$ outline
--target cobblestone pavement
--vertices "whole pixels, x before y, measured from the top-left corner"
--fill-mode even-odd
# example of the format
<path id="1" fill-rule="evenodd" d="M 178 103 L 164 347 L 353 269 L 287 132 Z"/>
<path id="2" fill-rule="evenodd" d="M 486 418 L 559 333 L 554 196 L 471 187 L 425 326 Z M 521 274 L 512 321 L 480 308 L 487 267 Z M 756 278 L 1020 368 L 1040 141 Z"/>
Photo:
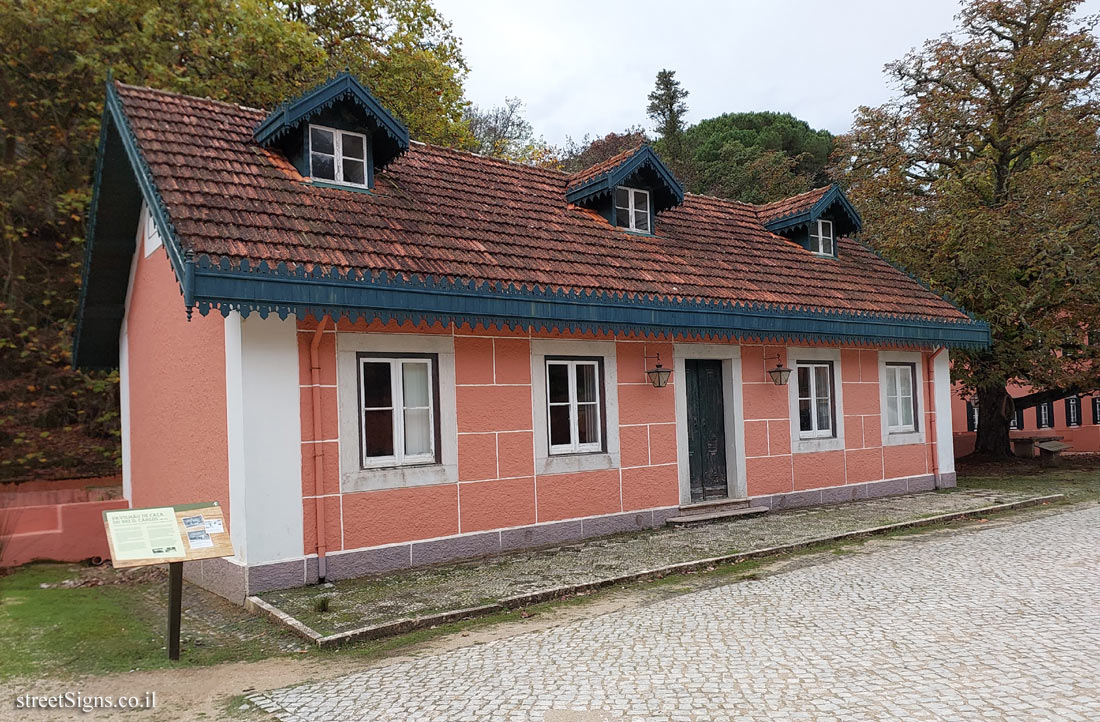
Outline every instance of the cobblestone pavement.
<path id="1" fill-rule="evenodd" d="M 876 720 L 1100 720 L 1100 506 L 1022 522 L 904 542 L 785 573 L 688 594 L 629 611 L 616 612 L 550 629 L 371 669 L 331 681 L 278 690 L 251 699 L 283 720 L 505 721 L 536 720 L 812 720 L 816 722 Z"/>
<path id="2" fill-rule="evenodd" d="M 1028 494 L 979 489 L 941 493 L 922 493 L 767 514 L 730 523 L 717 523 L 684 528 L 667 528 L 595 539 L 548 549 L 506 554 L 492 558 L 337 582 L 333 585 L 305 587 L 265 593 L 261 597 L 324 635 L 419 614 L 471 607 L 530 592 L 599 580 L 677 563 L 798 542 L 913 519 L 1020 500 Z M 316 596 L 329 596 L 329 612 L 316 612 Z"/>

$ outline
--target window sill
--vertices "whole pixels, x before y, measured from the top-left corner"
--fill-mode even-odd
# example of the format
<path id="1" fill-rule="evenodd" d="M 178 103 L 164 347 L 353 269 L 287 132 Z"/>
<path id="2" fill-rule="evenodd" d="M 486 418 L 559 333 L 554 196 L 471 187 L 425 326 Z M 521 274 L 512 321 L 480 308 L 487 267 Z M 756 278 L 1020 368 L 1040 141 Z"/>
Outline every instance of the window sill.
<path id="1" fill-rule="evenodd" d="M 341 474 L 341 491 L 345 493 L 422 486 L 457 482 L 457 464 L 421 464 L 415 465 L 360 469 Z"/>
<path id="2" fill-rule="evenodd" d="M 306 184 L 311 186 L 356 192 L 370 195 L 374 195 L 372 189 L 368 186 L 351 184 L 325 180 L 311 179 L 307 179 Z"/>
<path id="3" fill-rule="evenodd" d="M 792 453 L 811 453 L 825 451 L 842 450 L 845 448 L 843 438 L 831 437 L 817 438 L 811 438 L 799 439 L 793 444 Z"/>
<path id="4" fill-rule="evenodd" d="M 548 475 L 620 468 L 619 455 L 605 452 L 587 452 L 574 454 L 557 454 L 535 459 L 535 471 L 537 475 Z"/>
<path id="5" fill-rule="evenodd" d="M 923 431 L 910 431 L 908 432 L 889 432 L 883 436 L 883 446 L 895 446 L 917 444 L 925 444 L 925 435 Z"/>

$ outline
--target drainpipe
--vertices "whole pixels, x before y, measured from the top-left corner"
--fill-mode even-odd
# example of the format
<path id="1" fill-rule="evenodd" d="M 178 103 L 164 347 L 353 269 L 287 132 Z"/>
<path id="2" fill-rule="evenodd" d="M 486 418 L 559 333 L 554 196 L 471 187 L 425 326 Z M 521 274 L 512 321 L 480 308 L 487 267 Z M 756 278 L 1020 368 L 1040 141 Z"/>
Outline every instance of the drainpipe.
<path id="1" fill-rule="evenodd" d="M 929 434 L 932 446 L 932 469 L 936 488 L 940 488 L 939 477 L 938 452 L 939 441 L 937 437 L 937 426 L 936 422 L 937 410 L 935 406 L 935 379 L 933 373 L 934 359 L 946 348 L 942 346 L 927 358 L 925 379 L 932 380 L 931 390 L 928 389 L 928 384 L 926 384 L 926 407 L 931 411 Z"/>
<path id="2" fill-rule="evenodd" d="M 325 510 L 323 495 L 324 464 L 320 375 L 319 346 L 329 319 L 327 315 L 320 320 L 310 345 L 311 385 L 313 444 L 314 487 L 316 527 L 316 551 L 318 558 L 318 567 L 319 583 L 324 583 L 327 575 L 327 565 L 326 556 L 327 552 Z"/>

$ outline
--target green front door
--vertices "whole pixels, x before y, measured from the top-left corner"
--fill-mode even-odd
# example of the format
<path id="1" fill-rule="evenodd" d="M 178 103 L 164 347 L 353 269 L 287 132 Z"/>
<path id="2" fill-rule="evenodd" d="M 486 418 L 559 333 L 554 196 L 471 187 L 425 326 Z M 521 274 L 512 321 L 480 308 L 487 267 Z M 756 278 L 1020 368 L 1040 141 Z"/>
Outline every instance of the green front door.
<path id="1" fill-rule="evenodd" d="M 722 360 L 686 359 L 685 364 L 690 485 L 691 501 L 696 502 L 727 498 L 729 494 L 727 478 L 724 397 L 722 375 Z"/>

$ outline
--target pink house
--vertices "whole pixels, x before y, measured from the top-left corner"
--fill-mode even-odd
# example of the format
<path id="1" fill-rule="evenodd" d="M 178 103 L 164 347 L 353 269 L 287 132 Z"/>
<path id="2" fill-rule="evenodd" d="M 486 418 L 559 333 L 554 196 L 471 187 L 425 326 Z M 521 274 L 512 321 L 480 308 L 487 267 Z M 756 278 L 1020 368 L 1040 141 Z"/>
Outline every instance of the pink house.
<path id="1" fill-rule="evenodd" d="M 1027 409 L 1017 409 L 1014 419 L 1010 420 L 1011 429 L 1009 433 L 1011 438 L 1052 436 L 1059 437 L 1070 446 L 1066 453 L 1100 453 L 1100 391 L 1089 394 L 1070 396 L 1060 400 L 1047 402 Z M 980 415 L 977 405 L 959 388 L 955 388 L 952 397 L 952 410 L 955 453 L 960 458 L 973 452 L 975 447 L 976 433 Z M 1012 384 L 1008 389 L 1010 395 L 1017 398 L 1031 393 L 1036 390 L 1023 384 Z"/>
<path id="2" fill-rule="evenodd" d="M 840 190 L 831 186 L 763 207 L 688 194 L 648 146 L 640 146 L 574 176 L 410 141 L 406 129 L 352 77 L 344 74 L 271 112 L 118 84 L 108 86 L 75 352 L 77 365 L 120 369 L 125 497 L 135 506 L 218 500 L 225 506 L 236 557 L 193 564 L 189 578 L 234 600 L 249 593 L 656 526 L 724 503 L 779 509 L 954 486 L 949 348 L 988 344 L 989 330 L 851 238 L 861 219 Z"/>

